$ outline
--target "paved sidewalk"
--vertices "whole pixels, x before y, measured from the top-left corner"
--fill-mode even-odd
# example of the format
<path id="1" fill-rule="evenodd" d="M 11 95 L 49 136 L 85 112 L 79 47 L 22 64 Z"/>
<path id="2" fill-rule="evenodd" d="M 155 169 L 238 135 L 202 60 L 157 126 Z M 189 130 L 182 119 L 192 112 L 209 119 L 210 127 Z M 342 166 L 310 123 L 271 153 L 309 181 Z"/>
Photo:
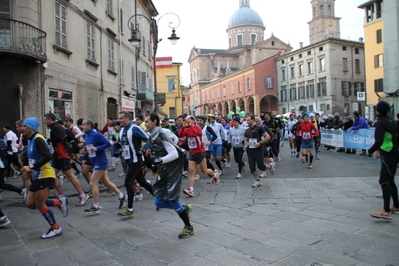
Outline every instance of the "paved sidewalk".
<path id="1" fill-rule="evenodd" d="M 42 241 L 39 236 L 47 230 L 48 225 L 38 211 L 28 209 L 20 202 L 18 194 L 6 191 L 2 193 L 4 199 L 0 206 L 12 222 L 11 226 L 0 229 L 0 265 L 189 265 L 363 265 L 399 265 L 399 215 L 395 215 L 391 221 L 373 219 L 368 213 L 382 209 L 382 200 L 374 197 L 380 190 L 377 180 L 377 163 L 374 158 L 361 158 L 357 156 L 325 151 L 321 152 L 321 160 L 314 162 L 314 167 L 310 170 L 297 159 L 290 157 L 288 148 L 282 147 L 282 162 L 277 164 L 276 174 L 262 179 L 263 187 L 251 188 L 253 179 L 247 171 L 241 180 L 234 179 L 237 173 L 235 164 L 221 176 L 222 183 L 218 185 L 206 185 L 207 177 L 203 175 L 195 185 L 195 198 L 189 198 L 182 193 L 181 203 L 192 203 L 194 207 L 192 215 L 195 235 L 185 240 L 177 239 L 184 224 L 173 210 L 156 211 L 152 196 L 144 191 L 144 200 L 134 203 L 135 218 L 128 220 L 121 220 L 115 215 L 119 212 L 117 195 L 106 199 L 103 192 L 100 197 L 100 204 L 103 208 L 98 215 L 84 215 L 83 210 L 93 202 L 91 198 L 84 208 L 75 207 L 77 196 L 69 198 L 69 215 L 64 219 L 58 209 L 53 208 L 57 221 L 63 228 L 64 236 Z M 123 187 L 123 178 L 119 177 L 120 169 L 119 165 L 116 171 L 109 173 L 116 185 Z M 77 194 L 69 182 L 63 185 L 67 195 Z M 10 179 L 9 183 L 21 185 L 20 179 Z M 83 187 L 88 191 L 88 186 L 80 176 Z M 187 179 L 183 179 L 182 189 L 187 185 Z M 148 179 L 154 179 L 149 172 Z"/>

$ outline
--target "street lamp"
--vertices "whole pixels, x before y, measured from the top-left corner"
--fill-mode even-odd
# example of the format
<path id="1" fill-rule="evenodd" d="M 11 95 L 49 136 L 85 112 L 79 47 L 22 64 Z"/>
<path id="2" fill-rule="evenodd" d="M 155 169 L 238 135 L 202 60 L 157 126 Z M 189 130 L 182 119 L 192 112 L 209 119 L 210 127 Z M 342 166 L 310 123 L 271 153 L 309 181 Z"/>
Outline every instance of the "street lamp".
<path id="1" fill-rule="evenodd" d="M 150 19 L 145 16 L 141 14 L 135 14 L 129 18 L 128 23 L 128 27 L 131 31 L 131 37 L 128 41 L 133 44 L 137 44 L 141 42 L 139 27 L 139 25 L 137 22 L 137 17 L 142 17 L 146 19 L 150 25 L 150 33 L 153 38 L 153 55 L 154 61 L 153 59 L 154 82 L 154 113 L 158 113 L 157 89 L 156 68 L 156 55 L 158 47 L 158 43 L 161 41 L 158 38 L 158 26 L 157 21 L 153 17 Z M 162 17 L 169 15 L 174 15 L 177 19 L 177 23 L 172 22 L 174 21 L 169 22 L 169 26 L 172 30 L 172 34 L 168 38 L 171 42 L 172 45 L 175 45 L 180 38 L 176 34 L 176 29 L 180 24 L 180 19 L 178 15 L 174 13 L 169 12 L 164 14 L 158 19 L 158 24 Z M 130 20 L 135 19 L 135 24 Z"/>

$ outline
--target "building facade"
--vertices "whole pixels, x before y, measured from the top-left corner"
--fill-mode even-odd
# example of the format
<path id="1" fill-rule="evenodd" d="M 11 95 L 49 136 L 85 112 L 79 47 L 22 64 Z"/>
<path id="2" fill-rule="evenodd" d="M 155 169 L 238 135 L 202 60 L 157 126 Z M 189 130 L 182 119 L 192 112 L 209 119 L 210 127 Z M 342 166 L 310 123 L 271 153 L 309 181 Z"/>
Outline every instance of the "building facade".
<path id="1" fill-rule="evenodd" d="M 4 73 L 1 91 L 2 95 L 0 107 L 5 109 L 3 120 L 12 124 L 21 117 L 34 116 L 41 117 L 47 112 L 54 112 L 58 119 L 89 117 L 101 124 L 105 122 L 107 117 L 116 118 L 119 110 L 124 109 L 135 115 L 153 107 L 153 71 L 152 42 L 150 32 L 150 20 L 142 17 L 150 18 L 158 14 L 151 0 L 128 1 L 106 0 L 102 1 L 48 0 L 18 1 L 2 0 L 1 10 L 0 53 L 8 58 L 0 63 L 0 71 Z M 133 14 L 139 14 L 133 22 L 139 24 L 142 40 L 140 46 L 132 46 L 129 41 L 130 35 L 128 20 Z M 17 94 L 19 86 L 23 88 L 22 98 Z M 137 108 L 136 98 L 143 103 L 142 108 Z"/>
<path id="2" fill-rule="evenodd" d="M 279 93 L 279 112 L 286 113 L 291 111 L 302 112 L 309 112 L 338 113 L 342 115 L 347 115 L 357 110 L 363 115 L 365 104 L 364 98 L 358 98 L 358 94 L 365 91 L 364 45 L 361 39 L 357 42 L 340 39 L 340 33 L 339 18 L 335 17 L 335 9 L 334 0 L 321 1 L 311 1 L 312 19 L 309 23 L 309 31 L 310 45 L 305 47 L 301 46 L 298 50 L 288 53 L 282 54 L 276 61 L 278 73 Z"/>

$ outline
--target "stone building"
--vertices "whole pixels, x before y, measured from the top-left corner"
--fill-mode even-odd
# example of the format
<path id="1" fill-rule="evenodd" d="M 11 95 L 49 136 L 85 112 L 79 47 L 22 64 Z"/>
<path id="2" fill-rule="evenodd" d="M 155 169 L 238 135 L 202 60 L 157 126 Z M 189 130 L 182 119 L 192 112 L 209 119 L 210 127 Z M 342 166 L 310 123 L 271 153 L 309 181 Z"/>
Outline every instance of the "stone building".
<path id="1" fill-rule="evenodd" d="M 118 110 L 124 109 L 136 114 L 148 109 L 153 110 L 153 73 L 152 40 L 150 34 L 150 19 L 158 14 L 152 0 L 138 0 L 134 1 L 124 0 L 87 0 L 83 1 L 71 0 L 32 0 L 28 1 L 12 0 L 0 0 L 0 53 L 1 57 L 0 64 L 0 122 L 13 124 L 18 119 L 30 116 L 42 117 L 47 112 L 54 112 L 59 120 L 69 116 L 75 119 L 82 117 L 90 117 L 101 125 L 106 122 L 106 117 L 117 117 Z M 139 14 L 131 22 L 140 26 L 141 40 L 140 46 L 132 46 L 129 41 L 130 35 L 128 20 L 133 14 Z M 136 108 L 136 96 L 142 102 L 141 109 Z"/>
<path id="2" fill-rule="evenodd" d="M 239 0 L 239 8 L 231 17 L 227 25 L 228 49 L 216 49 L 192 48 L 189 59 L 191 79 L 190 100 L 190 110 L 198 114 L 206 114 L 210 112 L 209 106 L 216 107 L 224 114 L 235 111 L 238 106 L 245 111 L 259 114 L 260 110 L 277 110 L 278 102 L 277 76 L 274 59 L 280 54 L 291 51 L 292 47 L 273 35 L 265 39 L 264 33 L 265 29 L 262 19 L 258 13 L 250 7 L 250 0 Z"/>
<path id="3" fill-rule="evenodd" d="M 337 112 L 341 115 L 347 115 L 357 110 L 364 115 L 366 103 L 363 98 L 358 98 L 358 92 L 365 92 L 365 71 L 364 44 L 361 39 L 354 41 L 340 39 L 340 29 L 339 18 L 335 16 L 335 0 L 327 0 L 323 1 L 311 0 L 312 19 L 309 23 L 309 34 L 310 44 L 304 48 L 302 44 L 298 50 L 282 54 L 276 61 L 278 74 L 279 92 L 279 112 L 286 113 L 294 110 L 298 112 L 309 112 L 320 111 L 325 114 Z"/>

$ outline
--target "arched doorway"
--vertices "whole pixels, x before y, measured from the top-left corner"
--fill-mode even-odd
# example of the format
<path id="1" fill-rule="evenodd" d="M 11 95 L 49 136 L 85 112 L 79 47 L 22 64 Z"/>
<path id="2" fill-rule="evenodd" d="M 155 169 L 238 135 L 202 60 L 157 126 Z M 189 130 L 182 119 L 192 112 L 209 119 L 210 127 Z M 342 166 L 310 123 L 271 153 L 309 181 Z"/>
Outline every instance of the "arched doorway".
<path id="1" fill-rule="evenodd" d="M 271 94 L 269 95 L 264 95 L 260 101 L 260 111 L 270 111 L 268 112 L 274 111 L 278 111 L 278 100 L 276 96 Z"/>
<path id="2" fill-rule="evenodd" d="M 240 108 L 240 112 L 241 111 L 247 112 L 247 111 L 245 107 L 245 103 L 243 99 L 242 98 L 238 100 L 238 107 Z"/>
<path id="3" fill-rule="evenodd" d="M 230 108 L 229 112 L 232 111 L 235 113 L 236 113 L 236 106 L 237 108 L 235 100 L 232 100 L 230 104 Z"/>
<path id="4" fill-rule="evenodd" d="M 216 107 L 220 112 L 223 116 L 222 103 L 218 103 L 216 106 Z"/>
<path id="5" fill-rule="evenodd" d="M 228 102 L 224 102 L 223 114 L 226 115 L 230 112 L 229 107 L 229 103 Z"/>
<path id="6" fill-rule="evenodd" d="M 248 107 L 246 111 L 246 113 L 254 114 L 255 110 L 254 100 L 253 97 L 249 96 L 251 97 L 248 97 Z"/>
<path id="7" fill-rule="evenodd" d="M 118 116 L 118 109 L 117 100 L 111 97 L 107 99 L 107 117 L 112 117 L 110 118 L 116 119 Z"/>

